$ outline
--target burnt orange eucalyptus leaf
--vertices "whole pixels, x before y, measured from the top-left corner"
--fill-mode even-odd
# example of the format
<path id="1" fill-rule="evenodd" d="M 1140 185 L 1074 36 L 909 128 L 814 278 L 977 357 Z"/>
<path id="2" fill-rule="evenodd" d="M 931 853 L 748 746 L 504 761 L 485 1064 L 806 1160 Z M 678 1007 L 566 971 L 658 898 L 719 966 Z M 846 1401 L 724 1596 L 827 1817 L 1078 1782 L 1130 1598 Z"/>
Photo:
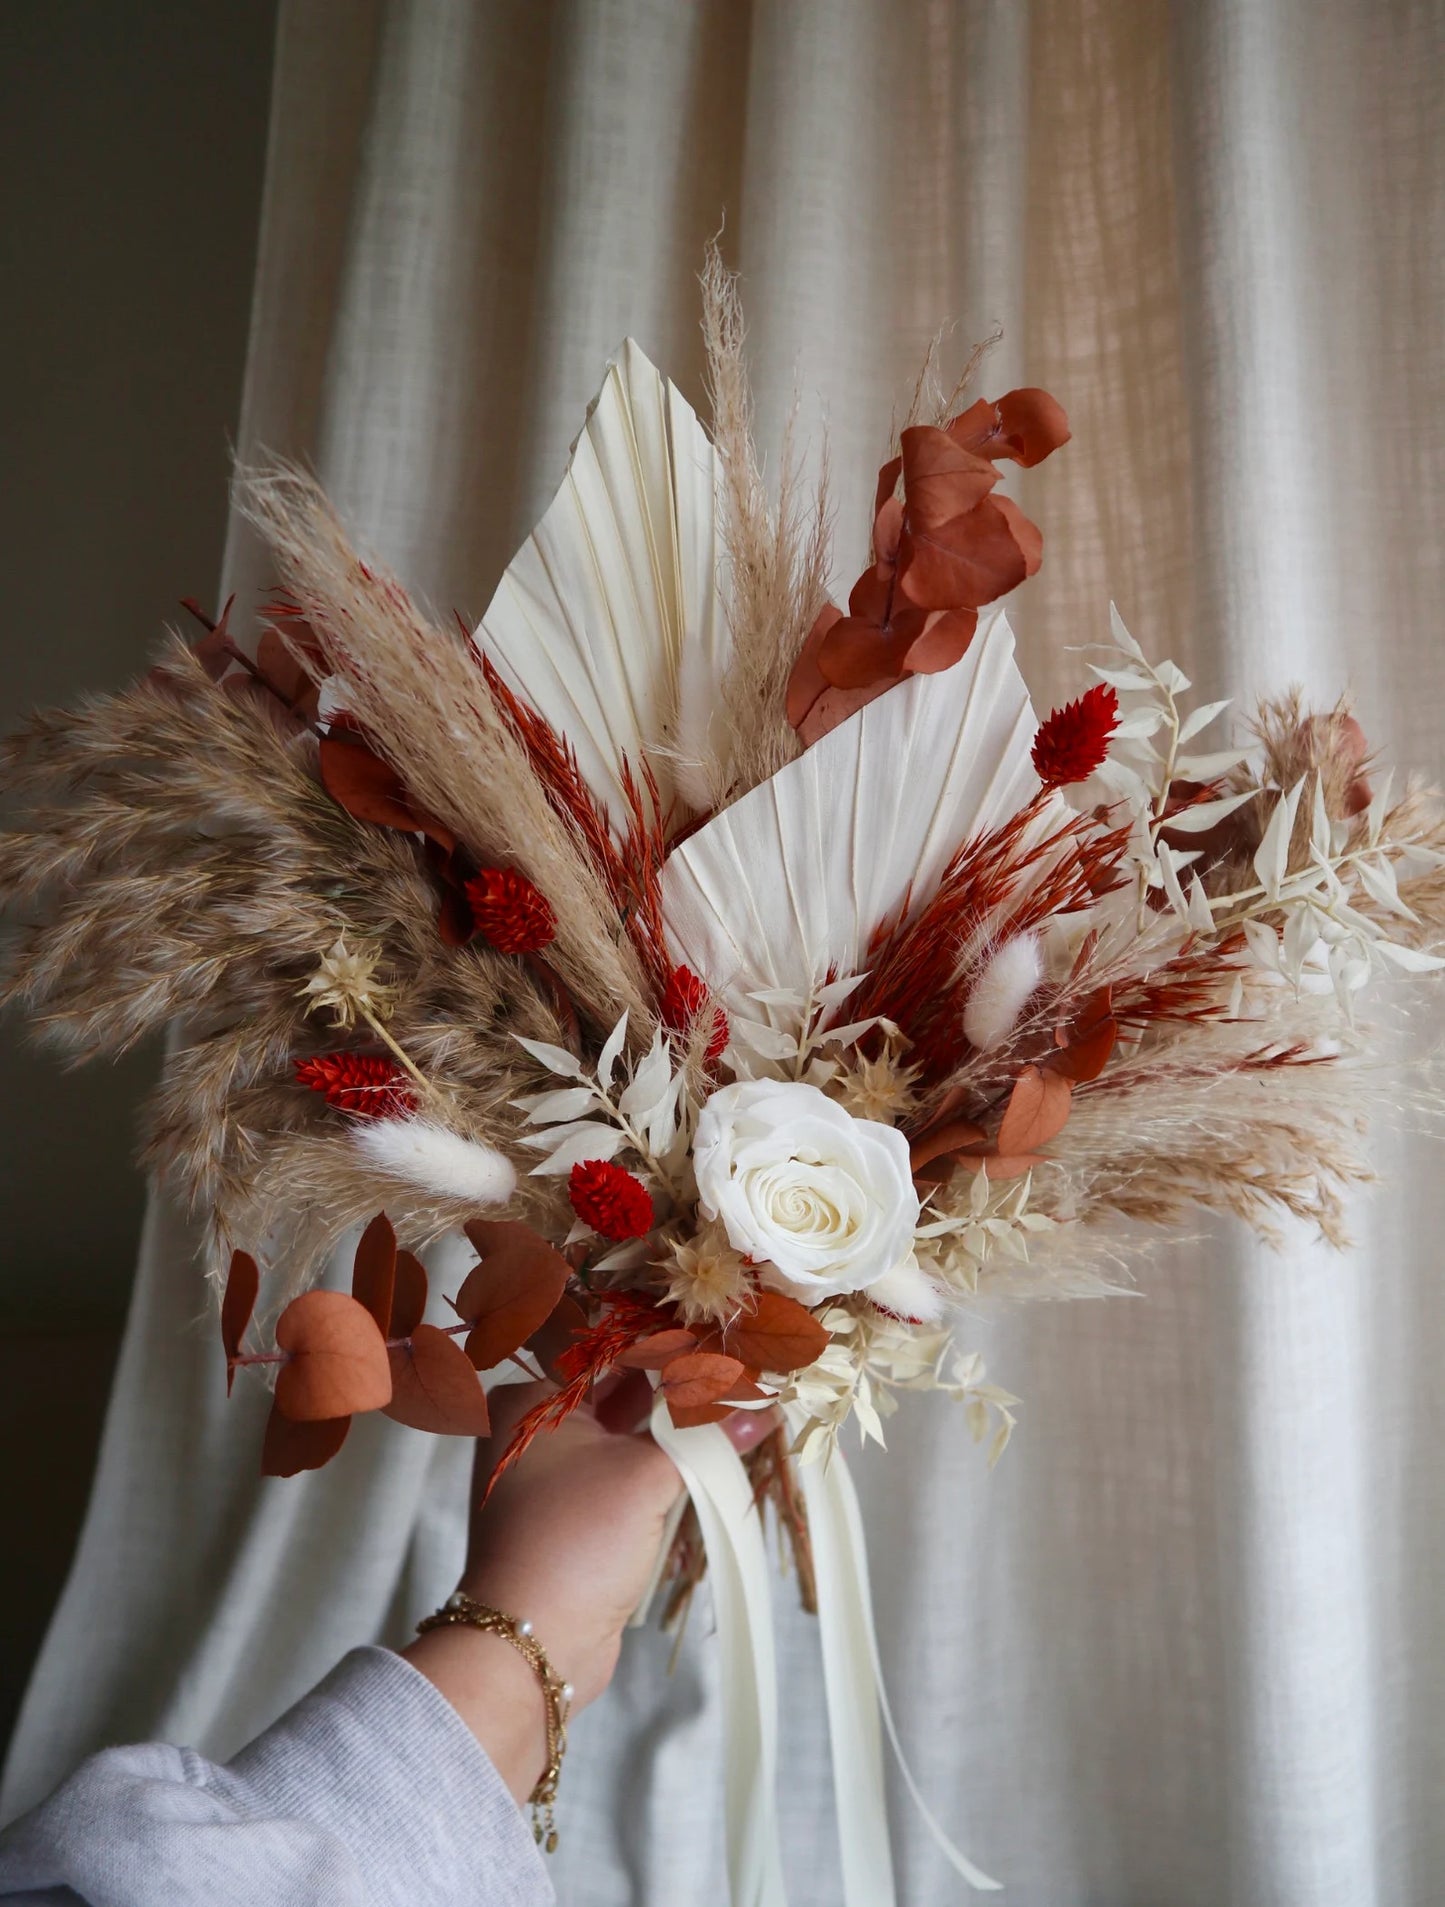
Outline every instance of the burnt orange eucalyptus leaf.
<path id="1" fill-rule="evenodd" d="M 907 675 L 944 670 L 959 661 L 976 631 L 977 611 L 1034 574 L 1042 558 L 1042 540 L 1037 528 L 1009 498 L 994 494 L 998 458 L 1033 466 L 1069 438 L 1067 419 L 1055 400 L 1037 389 L 1019 389 L 994 403 L 983 399 L 944 427 L 912 425 L 900 435 L 900 455 L 881 467 L 875 498 L 873 562 L 853 586 L 846 617 L 831 603 L 820 612 L 794 666 L 787 694 L 787 717 L 806 747 Z"/>
<path id="2" fill-rule="evenodd" d="M 697 1348 L 698 1340 L 694 1333 L 682 1328 L 660 1330 L 642 1338 L 625 1350 L 617 1360 L 617 1369 L 641 1372 L 660 1370 L 674 1358 Z"/>
<path id="3" fill-rule="evenodd" d="M 1036 387 L 1022 387 L 1009 392 L 995 402 L 981 399 L 950 421 L 947 432 L 968 450 L 993 459 L 1007 458 L 1025 467 L 1034 466 L 1071 439 L 1071 434 L 1064 408 L 1048 393 Z"/>
<path id="4" fill-rule="evenodd" d="M 966 515 L 936 529 L 914 528 L 911 518 L 900 545 L 898 560 L 898 590 L 906 602 L 925 609 L 979 608 L 1011 590 L 1028 577 L 1028 562 L 1015 534 L 1013 521 L 997 499 L 987 499 Z"/>
<path id="5" fill-rule="evenodd" d="M 867 689 L 885 677 L 892 683 L 902 678 L 901 660 L 905 645 L 923 631 L 923 617 L 909 619 L 909 634 L 901 638 L 896 631 L 853 613 L 834 622 L 820 651 L 820 666 L 830 687 L 850 690 Z"/>
<path id="6" fill-rule="evenodd" d="M 345 1293 L 312 1289 L 292 1301 L 282 1313 L 276 1328 L 276 1346 L 290 1355 L 279 1371 L 275 1399 L 280 1413 L 296 1422 L 312 1422 L 385 1407 L 391 1396 L 391 1378 L 385 1341 L 375 1320 L 366 1307 Z"/>
<path id="7" fill-rule="evenodd" d="M 259 1271 L 254 1257 L 238 1249 L 232 1255 L 221 1307 L 221 1334 L 227 1362 L 227 1395 L 231 1394 L 235 1370 L 235 1359 L 239 1356 L 243 1337 L 252 1317 L 259 1290 Z"/>
<path id="8" fill-rule="evenodd" d="M 901 461 L 907 501 L 907 521 L 915 533 L 936 531 L 975 508 L 999 482 L 999 473 L 993 463 L 965 447 L 947 431 L 929 426 L 913 426 L 900 433 Z"/>
<path id="9" fill-rule="evenodd" d="M 352 1282 L 352 1295 L 371 1314 L 384 1337 L 391 1332 L 397 1253 L 395 1233 L 384 1211 L 371 1220 L 359 1241 L 354 1260 Z"/>
<path id="10" fill-rule="evenodd" d="M 726 1353 L 751 1369 L 786 1374 L 812 1365 L 828 1346 L 829 1334 L 818 1318 L 799 1301 L 780 1293 L 760 1288 L 754 1292 L 750 1306 L 729 1323 L 722 1336 Z"/>
<path id="11" fill-rule="evenodd" d="M 455 1302 L 459 1317 L 474 1326 L 466 1341 L 466 1355 L 477 1369 L 489 1369 L 511 1355 L 545 1323 L 561 1298 L 572 1270 L 565 1259 L 538 1232 L 518 1221 L 479 1221 L 470 1221 L 463 1229 L 483 1260 L 468 1275 Z"/>
<path id="12" fill-rule="evenodd" d="M 938 1159 L 972 1149 L 984 1143 L 986 1136 L 982 1128 L 967 1120 L 951 1120 L 936 1126 L 914 1139 L 910 1146 L 910 1161 L 915 1175 Z"/>
<path id="13" fill-rule="evenodd" d="M 1002 515 L 1023 560 L 1026 578 L 1035 575 L 1042 564 L 1043 538 L 1038 527 L 1011 498 L 1000 493 L 989 500 L 990 509 Z"/>
<path id="14" fill-rule="evenodd" d="M 285 1416 L 273 1403 L 264 1434 L 261 1466 L 263 1475 L 285 1477 L 322 1467 L 338 1452 L 346 1438 L 352 1420 L 350 1414 L 330 1419 L 297 1422 Z"/>
<path id="15" fill-rule="evenodd" d="M 428 1293 L 427 1273 L 419 1260 L 410 1252 L 400 1250 L 396 1254 L 392 1300 L 386 1335 L 393 1338 L 411 1336 L 424 1317 Z"/>
<path id="16" fill-rule="evenodd" d="M 295 714 L 313 723 L 318 715 L 319 689 L 308 671 L 293 655 L 276 629 L 267 627 L 259 638 L 256 654 L 256 663 L 272 692 L 289 705 Z"/>
<path id="17" fill-rule="evenodd" d="M 834 604 L 828 603 L 818 615 L 800 651 L 789 679 L 786 694 L 786 714 L 789 725 L 800 730 L 814 705 L 830 686 L 818 665 L 817 658 L 822 642 L 842 616 L 842 611 Z"/>
<path id="18" fill-rule="evenodd" d="M 669 1402 L 669 1414 L 676 1429 L 686 1429 L 724 1422 L 732 1415 L 733 1406 L 725 1401 L 687 1407 Z"/>
<path id="19" fill-rule="evenodd" d="M 745 1365 L 735 1357 L 703 1351 L 691 1351 L 675 1357 L 662 1369 L 660 1386 L 671 1408 L 689 1409 L 715 1403 L 733 1389 L 745 1375 Z"/>
<path id="20" fill-rule="evenodd" d="M 1043 1155 L 1035 1154 L 1007 1155 L 989 1154 L 978 1158 L 979 1168 L 990 1181 L 1007 1181 L 1022 1177 L 1039 1165 L 1045 1162 Z"/>
<path id="21" fill-rule="evenodd" d="M 400 779 L 390 765 L 359 740 L 327 735 L 319 743 L 319 763 L 322 782 L 331 798 L 355 819 L 409 833 L 422 833 L 448 855 L 456 848 L 455 836 L 444 824 L 411 805 Z"/>
<path id="22" fill-rule="evenodd" d="M 1033 1064 L 1024 1068 L 1015 1084 L 998 1132 L 997 1151 L 1001 1162 L 1015 1155 L 1031 1153 L 1057 1136 L 1067 1122 L 1071 1107 L 1071 1088 L 1068 1079 Z M 989 1176 L 1004 1176 L 992 1171 Z"/>
<path id="23" fill-rule="evenodd" d="M 978 617 L 976 609 L 931 612 L 924 621 L 921 632 L 907 647 L 903 660 L 906 674 L 932 674 L 951 667 L 963 657 L 976 632 Z"/>
<path id="24" fill-rule="evenodd" d="M 1087 1002 L 1071 1028 L 1057 1028 L 1055 1036 L 1059 1050 L 1045 1062 L 1049 1071 L 1059 1074 L 1073 1085 L 1088 1083 L 1099 1077 L 1111 1056 L 1118 1037 L 1119 1028 L 1111 1010 L 1111 989 L 1104 988 Z"/>
<path id="25" fill-rule="evenodd" d="M 419 1324 L 404 1342 L 388 1349 L 394 1394 L 384 1413 L 394 1420 L 416 1429 L 438 1434 L 484 1437 L 490 1432 L 488 1405 L 476 1368 L 451 1336 L 431 1325 Z"/>

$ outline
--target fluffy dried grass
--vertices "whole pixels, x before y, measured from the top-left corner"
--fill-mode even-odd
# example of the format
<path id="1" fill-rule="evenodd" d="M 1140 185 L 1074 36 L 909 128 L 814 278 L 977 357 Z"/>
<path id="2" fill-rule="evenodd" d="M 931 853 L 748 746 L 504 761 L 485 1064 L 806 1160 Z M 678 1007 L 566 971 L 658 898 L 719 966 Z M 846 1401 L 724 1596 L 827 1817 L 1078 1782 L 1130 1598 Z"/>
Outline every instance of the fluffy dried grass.
<path id="1" fill-rule="evenodd" d="M 715 766 L 714 806 L 720 806 L 764 781 L 802 751 L 784 713 L 788 679 L 805 638 L 827 598 L 830 529 L 826 453 L 816 493 L 806 497 L 795 439 L 796 404 L 785 428 L 775 500 L 770 497 L 754 443 L 753 402 L 744 352 L 745 328 L 735 275 L 727 270 L 715 245 L 709 247 L 702 275 L 703 323 L 713 434 L 724 473 L 721 539 L 725 560 L 725 595 L 733 655 L 723 687 L 723 738 Z"/>
<path id="2" fill-rule="evenodd" d="M 280 465 L 242 474 L 241 505 L 265 537 L 338 685 L 339 698 L 401 778 L 414 802 L 447 823 L 478 861 L 518 865 L 547 897 L 557 916 L 557 938 L 549 956 L 570 992 L 608 1027 L 627 1009 L 641 1038 L 653 1023 L 644 976 L 601 880 L 565 821 L 555 812 L 519 741 L 496 707 L 471 644 L 461 633 L 429 623 L 390 573 L 357 557 L 328 498 L 312 478 L 291 466 Z"/>
<path id="3" fill-rule="evenodd" d="M 348 1143 L 348 1121 L 294 1081 L 294 1059 L 352 1041 L 309 1014 L 300 992 L 319 955 L 339 937 L 375 947 L 394 1002 L 392 1030 L 437 1085 L 440 1116 L 463 1136 L 508 1149 L 516 1128 L 507 1101 L 545 1082 L 512 1035 L 559 1039 L 557 1015 L 524 968 L 483 948 L 447 949 L 436 932 L 436 893 L 409 839 L 352 820 L 317 783 L 314 737 L 254 696 L 219 688 L 177 640 L 148 680 L 72 712 L 42 712 L 2 747 L 0 772 L 35 803 L 0 841 L 0 902 L 31 914 L 10 945 L 0 1000 L 29 1008 L 33 1034 L 77 1062 L 118 1053 L 174 1024 L 177 1033 L 146 1115 L 144 1161 L 207 1219 L 207 1266 L 218 1270 L 238 1243 L 288 1257 L 292 1284 L 306 1277 L 347 1226 L 386 1207 L 414 1237 L 435 1237 L 441 1210 L 365 1167 Z M 346 1195 L 331 1205 L 321 1195 L 333 1178 Z"/>

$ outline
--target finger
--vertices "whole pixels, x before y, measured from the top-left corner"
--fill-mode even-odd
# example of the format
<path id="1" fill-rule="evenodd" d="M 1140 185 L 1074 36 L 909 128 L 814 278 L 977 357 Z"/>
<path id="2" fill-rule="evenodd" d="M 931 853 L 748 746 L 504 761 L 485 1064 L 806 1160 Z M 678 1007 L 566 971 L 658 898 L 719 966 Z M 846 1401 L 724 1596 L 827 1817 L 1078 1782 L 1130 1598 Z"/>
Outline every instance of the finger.
<path id="1" fill-rule="evenodd" d="M 767 1410 L 738 1410 L 722 1421 L 721 1428 L 739 1455 L 757 1447 L 782 1424 L 781 1412 L 772 1408 Z"/>

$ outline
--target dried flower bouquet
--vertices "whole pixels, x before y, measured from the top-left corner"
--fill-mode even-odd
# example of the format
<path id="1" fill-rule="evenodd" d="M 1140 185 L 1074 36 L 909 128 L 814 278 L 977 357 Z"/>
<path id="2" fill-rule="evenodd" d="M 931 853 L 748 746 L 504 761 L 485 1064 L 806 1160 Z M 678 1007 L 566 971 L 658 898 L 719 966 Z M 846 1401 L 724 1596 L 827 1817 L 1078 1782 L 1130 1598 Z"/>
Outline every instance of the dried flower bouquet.
<path id="1" fill-rule="evenodd" d="M 714 258 L 704 278 L 713 434 L 631 343 L 610 367 L 555 502 L 507 572 L 476 632 L 434 625 L 390 575 L 355 554 L 320 488 L 293 468 L 251 474 L 243 489 L 283 583 L 252 657 L 217 623 L 120 694 L 35 718 L 4 746 L 4 780 L 29 809 L 0 845 L 0 894 L 28 910 L 4 992 L 74 1059 L 112 1053 L 180 1021 L 149 1115 L 145 1157 L 204 1217 L 228 1363 L 275 1376 L 264 1467 L 285 1476 L 334 1457 L 358 1411 L 456 1435 L 487 1433 L 483 1370 L 547 1372 L 556 1388 L 518 1428 L 508 1459 L 619 1371 L 613 1412 L 653 1405 L 677 1431 L 781 1404 L 787 1425 L 751 1462 L 793 1537 L 806 1597 L 814 1578 L 795 1464 L 826 1459 L 849 1419 L 878 1443 L 900 1390 L 944 1390 L 997 1457 L 1017 1403 L 954 1338 L 963 1305 L 978 1296 L 1059 1297 L 1109 1290 L 1128 1260 L 1128 1219 L 1172 1224 L 1194 1205 L 1237 1214 L 1266 1235 L 1288 1213 L 1342 1243 L 1344 1194 L 1371 1176 L 1360 1123 L 1373 1072 L 1355 1005 L 1374 980 L 1438 971 L 1445 926 L 1445 821 L 1434 793 L 1379 772 L 1349 709 L 1265 703 L 1238 745 L 1208 740 L 1227 704 L 1194 702 L 1177 666 L 1150 660 L 1117 618 L 1076 702 L 1036 720 L 997 601 L 1039 566 L 1040 532 L 998 488 L 1002 464 L 1034 465 L 1068 440 L 1062 408 L 1037 389 L 965 405 L 920 394 L 878 481 L 870 558 L 842 609 L 827 600 L 827 498 L 806 495 L 791 454 L 771 497 L 756 458 L 735 288 Z M 460 1228 L 480 1261 L 431 1322 L 420 1249 Z M 351 1292 L 313 1287 L 322 1261 L 360 1227 Z M 675 1544 L 678 1605 L 702 1567 L 695 1524 Z"/>

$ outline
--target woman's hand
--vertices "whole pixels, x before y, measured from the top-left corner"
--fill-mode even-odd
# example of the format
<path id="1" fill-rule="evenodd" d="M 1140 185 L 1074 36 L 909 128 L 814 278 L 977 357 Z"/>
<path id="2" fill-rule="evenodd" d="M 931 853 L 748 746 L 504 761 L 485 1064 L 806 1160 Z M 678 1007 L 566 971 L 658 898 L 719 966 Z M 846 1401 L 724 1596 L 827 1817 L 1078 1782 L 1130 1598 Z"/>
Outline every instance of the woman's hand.
<path id="1" fill-rule="evenodd" d="M 459 1587 L 476 1600 L 530 1621 L 554 1668 L 574 1689 L 573 1712 L 602 1694 L 615 1668 L 624 1626 L 651 1581 L 670 1511 L 682 1488 L 675 1466 L 648 1435 L 605 1428 L 592 1406 L 577 1410 L 557 1428 L 539 1435 L 483 1502 L 493 1469 L 519 1418 L 551 1388 L 527 1383 L 492 1392 L 492 1436 L 477 1446 L 468 1559 Z M 428 1631 L 404 1652 L 457 1708 L 519 1800 L 529 1795 L 545 1764 L 545 1719 L 542 1693 L 530 1665 L 502 1638 L 461 1625 Z M 723 1427 L 740 1450 L 751 1448 L 775 1426 L 772 1413 L 736 1413 Z"/>

